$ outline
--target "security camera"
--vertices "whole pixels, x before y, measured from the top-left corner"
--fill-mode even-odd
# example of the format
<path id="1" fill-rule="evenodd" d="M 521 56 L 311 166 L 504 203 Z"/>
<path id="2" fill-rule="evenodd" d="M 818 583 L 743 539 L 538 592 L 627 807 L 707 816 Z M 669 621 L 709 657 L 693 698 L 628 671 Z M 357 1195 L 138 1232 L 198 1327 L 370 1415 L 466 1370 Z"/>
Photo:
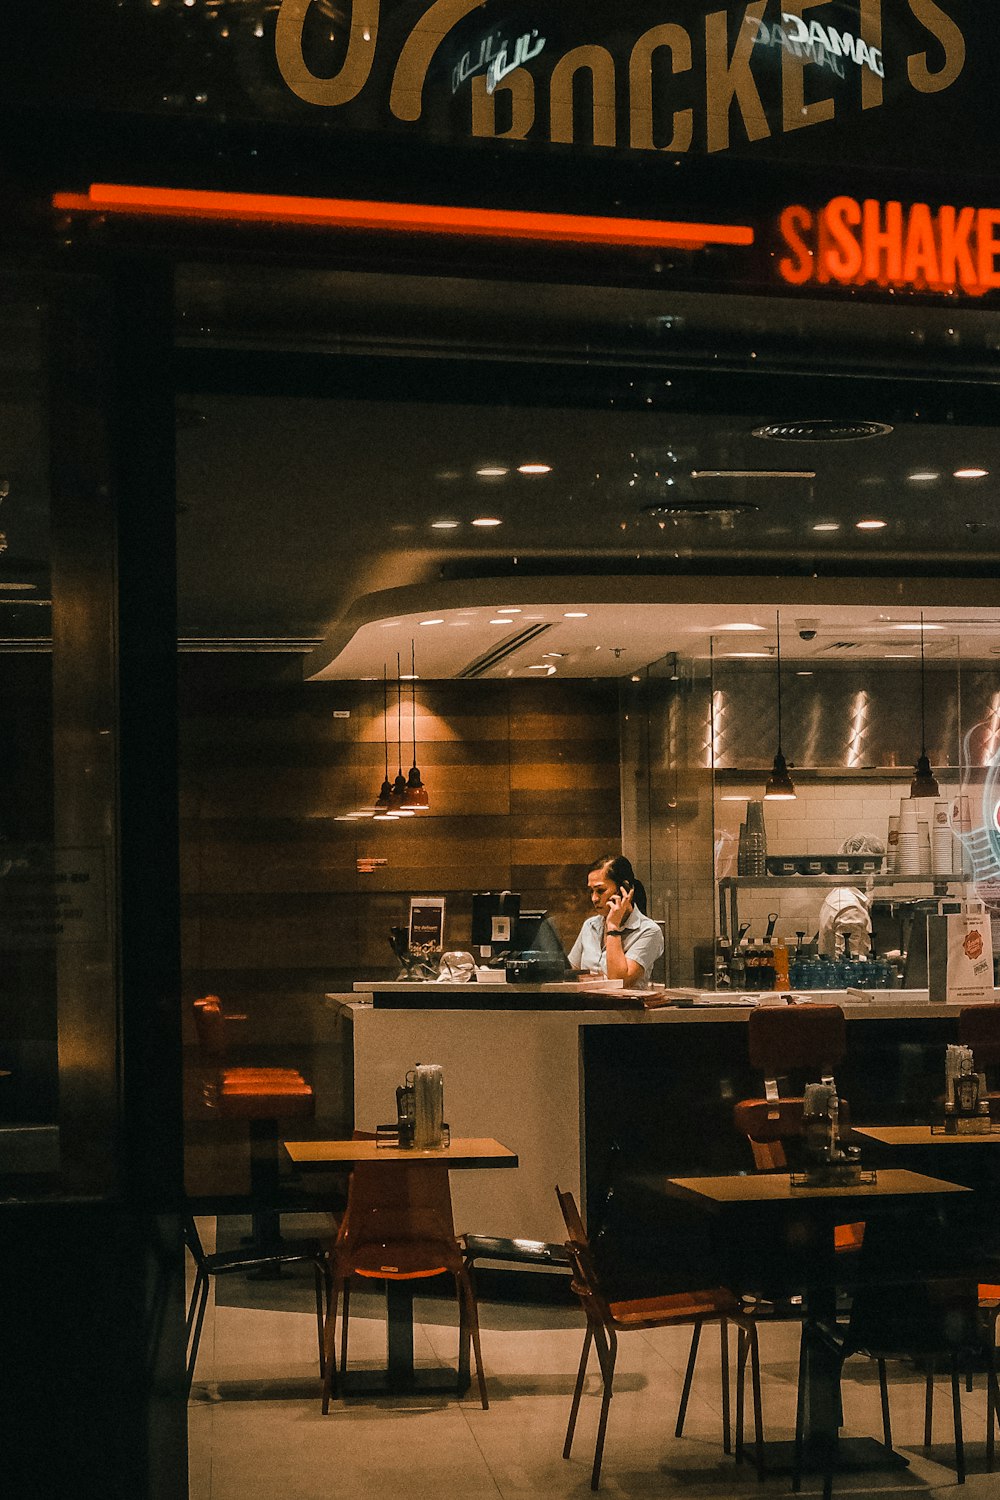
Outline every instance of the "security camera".
<path id="1" fill-rule="evenodd" d="M 811 641 L 816 638 L 819 621 L 815 620 L 796 620 L 796 624 L 799 636 L 803 641 Z"/>

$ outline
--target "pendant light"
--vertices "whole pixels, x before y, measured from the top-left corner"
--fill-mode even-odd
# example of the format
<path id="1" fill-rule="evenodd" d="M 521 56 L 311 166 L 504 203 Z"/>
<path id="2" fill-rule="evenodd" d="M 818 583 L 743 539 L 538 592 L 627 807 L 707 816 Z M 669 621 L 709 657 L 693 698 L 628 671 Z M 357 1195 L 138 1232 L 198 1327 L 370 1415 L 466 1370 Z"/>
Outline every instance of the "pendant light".
<path id="1" fill-rule="evenodd" d="M 389 780 L 387 710 L 387 666 L 383 666 L 383 730 L 385 761 L 385 773 L 382 785 L 375 803 L 375 816 L 384 818 L 391 808 L 392 788 Z"/>
<path id="2" fill-rule="evenodd" d="M 407 787 L 406 778 L 402 772 L 401 729 L 401 671 L 400 656 L 397 652 L 397 729 L 398 771 L 390 792 L 390 810 L 397 813 L 403 806 Z"/>
<path id="3" fill-rule="evenodd" d="M 416 759 L 415 664 L 415 643 L 411 638 L 411 714 L 413 749 L 413 761 L 407 779 L 405 796 L 402 805 L 403 810 L 426 811 L 429 806 L 428 792 L 422 781 L 421 774 Z"/>
<path id="4" fill-rule="evenodd" d="M 780 610 L 776 615 L 777 664 L 777 748 L 770 777 L 767 782 L 764 794 L 765 800 L 795 800 L 796 794 L 782 750 L 782 708 L 781 685 L 780 622 Z"/>
<path id="5" fill-rule="evenodd" d="M 915 766 L 915 774 L 911 782 L 910 798 L 939 797 L 939 784 L 932 771 L 926 751 L 925 708 L 924 614 L 921 610 L 920 621 L 920 706 L 921 728 L 921 751 Z"/>

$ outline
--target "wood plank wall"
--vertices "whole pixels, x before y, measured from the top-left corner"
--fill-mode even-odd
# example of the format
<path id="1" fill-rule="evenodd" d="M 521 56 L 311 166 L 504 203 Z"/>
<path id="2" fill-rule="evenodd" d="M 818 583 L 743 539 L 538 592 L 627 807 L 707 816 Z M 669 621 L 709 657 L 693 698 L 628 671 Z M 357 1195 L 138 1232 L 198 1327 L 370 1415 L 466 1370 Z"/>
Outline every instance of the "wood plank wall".
<path id="1" fill-rule="evenodd" d="M 312 1005 L 326 992 L 348 989 L 357 977 L 393 977 L 397 970 L 387 942 L 389 926 L 406 921 L 410 894 L 447 896 L 446 943 L 469 947 L 472 891 L 507 888 L 520 891 L 525 909 L 547 908 L 568 947 L 589 910 L 584 891 L 586 866 L 600 853 L 618 847 L 621 836 L 617 683 L 457 681 L 418 684 L 416 709 L 417 755 L 431 798 L 431 812 L 399 823 L 338 823 L 336 816 L 375 797 L 384 771 L 382 683 L 303 683 L 301 656 L 263 655 L 191 655 L 181 657 L 183 946 L 186 1002 L 206 991 L 218 992 L 228 1006 L 257 1016 L 256 1035 L 280 1040 L 282 1014 Z M 398 765 L 396 699 L 390 694 L 390 780 Z M 413 758 L 409 697 L 403 711 L 403 772 Z M 388 861 L 371 874 L 358 874 L 357 859 L 364 854 Z"/>

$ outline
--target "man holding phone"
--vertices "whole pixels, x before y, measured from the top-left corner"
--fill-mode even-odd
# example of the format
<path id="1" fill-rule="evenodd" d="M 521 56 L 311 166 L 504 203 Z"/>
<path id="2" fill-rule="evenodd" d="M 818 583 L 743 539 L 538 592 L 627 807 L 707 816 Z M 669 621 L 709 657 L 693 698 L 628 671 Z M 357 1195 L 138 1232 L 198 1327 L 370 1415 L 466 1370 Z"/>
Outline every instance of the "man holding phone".
<path id="1" fill-rule="evenodd" d="M 660 926 L 645 915 L 646 894 L 641 882 L 637 881 L 630 861 L 622 854 L 612 854 L 595 861 L 588 871 L 587 886 L 596 915 L 585 921 L 569 955 L 570 966 L 580 972 L 605 975 L 609 978 L 623 980 L 626 987 L 647 983 L 653 965 L 663 952 L 664 940 Z"/>

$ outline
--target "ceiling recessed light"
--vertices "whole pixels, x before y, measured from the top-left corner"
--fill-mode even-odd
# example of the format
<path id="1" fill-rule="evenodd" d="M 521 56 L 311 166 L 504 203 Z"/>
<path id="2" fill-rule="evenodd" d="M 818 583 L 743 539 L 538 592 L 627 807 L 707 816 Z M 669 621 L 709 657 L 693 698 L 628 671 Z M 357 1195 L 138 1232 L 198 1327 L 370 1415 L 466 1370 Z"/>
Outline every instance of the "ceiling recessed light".
<path id="1" fill-rule="evenodd" d="M 521 613 L 522 611 L 520 607 L 499 607 L 496 612 L 498 614 L 512 614 Z"/>
<path id="2" fill-rule="evenodd" d="M 421 626 L 431 626 L 443 624 L 444 622 L 443 618 L 432 618 L 420 622 Z"/>
<path id="3" fill-rule="evenodd" d="M 494 618 L 487 621 L 491 625 L 502 625 L 509 628 L 513 627 L 514 621 L 509 618 L 504 618 Z"/>
<path id="4" fill-rule="evenodd" d="M 741 659 L 770 659 L 770 653 L 749 651 L 741 652 L 735 651 L 725 653 L 726 657 Z"/>
<path id="5" fill-rule="evenodd" d="M 558 652 L 547 652 L 542 654 L 547 658 L 562 659 L 565 657 L 566 653 Z"/>
<path id="6" fill-rule="evenodd" d="M 985 469 L 976 467 L 967 467 L 954 471 L 954 478 L 969 479 L 986 477 L 990 471 Z"/>
<path id="7" fill-rule="evenodd" d="M 932 482 L 936 480 L 941 476 L 936 471 L 922 470 L 911 472 L 908 478 L 913 482 Z"/>
<path id="8" fill-rule="evenodd" d="M 400 674 L 400 681 L 413 681 L 418 680 L 418 674 L 412 673 L 407 674 Z"/>
<path id="9" fill-rule="evenodd" d="M 0 590 L 7 591 L 32 591 L 36 589 L 37 585 L 26 582 L 0 582 Z"/>
<path id="10" fill-rule="evenodd" d="M 812 528 L 813 532 L 835 532 L 840 530 L 840 523 L 834 522 L 820 522 L 814 524 Z"/>
<path id="11" fill-rule="evenodd" d="M 551 465 L 540 463 L 526 463 L 518 466 L 518 473 L 525 475 L 539 475 L 546 474 L 551 472 Z"/>
<path id="12" fill-rule="evenodd" d="M 500 526 L 502 522 L 500 518 L 492 517 L 480 517 L 473 520 L 471 524 L 477 527 L 487 528 Z"/>
<path id="13" fill-rule="evenodd" d="M 743 622 L 736 622 L 717 626 L 717 632 L 750 632 L 763 631 L 764 627 L 758 624 Z"/>
<path id="14" fill-rule="evenodd" d="M 431 523 L 431 529 L 458 529 L 460 522 L 453 520 L 440 520 Z"/>
<path id="15" fill-rule="evenodd" d="M 396 627 L 401 623 L 398 621 L 384 621 L 380 622 L 381 628 L 392 628 Z"/>
<path id="16" fill-rule="evenodd" d="M 588 616 L 587 612 L 577 611 L 568 611 L 564 613 L 564 618 L 587 618 Z"/>
<path id="17" fill-rule="evenodd" d="M 886 652 L 884 659 L 899 659 L 912 660 L 916 659 L 915 653 Z"/>
<path id="18" fill-rule="evenodd" d="M 478 477 L 505 477 L 509 472 L 509 468 L 501 466 L 484 466 L 477 469 L 476 473 Z"/>
<path id="19" fill-rule="evenodd" d="M 533 664 L 528 667 L 528 670 L 537 671 L 543 671 L 551 675 L 557 671 L 555 667 L 545 663 L 540 663 L 538 664 Z"/>
<path id="20" fill-rule="evenodd" d="M 925 631 L 940 630 L 944 628 L 940 623 L 930 622 L 898 622 L 892 627 L 899 630 L 920 632 Z"/>
<path id="21" fill-rule="evenodd" d="M 797 670 L 795 675 L 805 677 L 813 675 L 813 672 L 810 670 Z"/>
<path id="22" fill-rule="evenodd" d="M 871 530 L 884 529 L 887 525 L 887 521 L 875 518 L 867 518 L 855 522 L 856 529 Z"/>

